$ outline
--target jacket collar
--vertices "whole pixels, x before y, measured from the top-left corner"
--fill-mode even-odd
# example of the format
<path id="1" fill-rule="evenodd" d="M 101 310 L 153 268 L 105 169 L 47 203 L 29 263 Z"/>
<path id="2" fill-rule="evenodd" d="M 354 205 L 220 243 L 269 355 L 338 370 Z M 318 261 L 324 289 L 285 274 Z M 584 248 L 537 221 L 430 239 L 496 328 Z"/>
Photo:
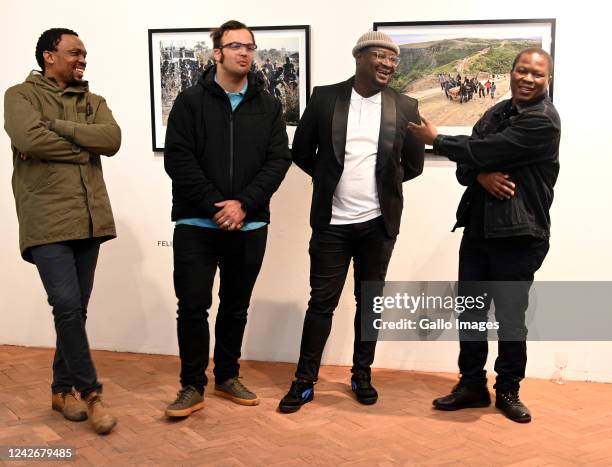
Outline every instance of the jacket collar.
<path id="1" fill-rule="evenodd" d="M 510 111 L 514 111 L 518 114 L 521 114 L 539 105 L 544 101 L 551 101 L 547 92 L 546 94 L 542 95 L 531 101 L 525 102 L 520 102 L 516 104 L 517 105 L 512 104 L 512 99 L 507 100 L 493 112 L 498 115 Z"/>
<path id="2" fill-rule="evenodd" d="M 392 158 L 394 142 L 395 142 L 397 112 L 394 91 L 387 87 L 382 91 L 382 104 L 381 121 L 378 144 L 378 149 L 376 169 L 378 171 Z"/>
<path id="3" fill-rule="evenodd" d="M 41 71 L 36 70 L 32 70 L 26 79 L 26 82 L 31 83 L 48 91 L 62 93 L 60 94 L 69 93 L 83 93 L 88 92 L 88 81 L 82 81 L 78 84 L 72 85 L 62 89 L 58 85 L 55 79 L 44 76 Z"/>
<path id="4" fill-rule="evenodd" d="M 216 82 L 214 78 L 216 74 L 216 64 L 204 71 L 198 81 L 202 86 L 213 94 L 226 97 L 226 91 Z M 248 87 L 245 95 L 245 99 L 249 98 L 263 90 L 263 84 L 262 80 L 249 71 L 247 77 Z"/>
<path id="5" fill-rule="evenodd" d="M 342 83 L 336 99 L 332 121 L 332 143 L 336 159 L 340 166 L 344 166 L 344 161 L 346 141 L 346 134 L 348 122 L 348 114 L 350 106 L 350 97 L 352 92 L 354 77 Z"/>
<path id="6" fill-rule="evenodd" d="M 549 99 L 548 93 L 546 93 L 541 96 L 540 96 L 533 100 L 528 102 L 522 102 L 518 103 L 514 106 L 519 114 L 520 114 L 533 107 L 538 105 L 544 101 L 545 99 Z"/>
<path id="7" fill-rule="evenodd" d="M 332 121 L 332 143 L 335 157 L 339 165 L 343 167 L 344 163 L 348 117 L 354 80 L 354 76 L 341 84 L 339 92 L 336 99 Z M 396 121 L 396 106 L 394 92 L 387 87 L 381 91 L 382 110 L 381 111 L 381 120 L 379 133 L 376 171 L 380 170 L 392 154 L 395 137 Z"/>

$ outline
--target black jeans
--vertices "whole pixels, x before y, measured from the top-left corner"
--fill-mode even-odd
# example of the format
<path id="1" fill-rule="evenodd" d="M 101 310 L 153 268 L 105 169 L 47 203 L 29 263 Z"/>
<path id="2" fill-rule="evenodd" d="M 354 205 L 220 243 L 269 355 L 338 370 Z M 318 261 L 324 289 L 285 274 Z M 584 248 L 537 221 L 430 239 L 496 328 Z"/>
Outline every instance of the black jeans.
<path id="1" fill-rule="evenodd" d="M 53 382 L 51 388 L 54 393 L 70 391 L 73 386 L 80 392 L 83 399 L 92 391 L 101 392 L 102 386 L 97 380 L 96 371 L 90 353 L 85 327 L 87 308 L 93 284 L 100 244 L 100 239 L 92 239 L 75 240 L 32 247 L 30 251 L 48 296 L 48 302 L 52 306 L 56 333 L 56 348 L 53 365 Z"/>
<path id="2" fill-rule="evenodd" d="M 333 313 L 338 304 L 352 257 L 353 259 L 356 307 L 354 322 L 354 344 L 352 373 L 359 378 L 370 378 L 372 364 L 374 359 L 376 341 L 362 341 L 361 288 L 361 281 L 384 281 L 396 239 L 387 236 L 382 219 L 378 218 L 366 222 L 343 225 L 330 225 L 327 229 L 313 229 L 309 250 L 311 262 L 310 269 L 310 298 L 304 322 L 299 361 L 295 375 L 299 379 L 315 382 L 317 380 L 322 354 L 332 326 Z"/>
<path id="3" fill-rule="evenodd" d="M 185 225 L 176 225 L 174 232 L 173 246 L 174 254 L 174 285 L 178 303 L 177 329 L 181 367 L 180 380 L 182 386 L 192 385 L 202 391 L 207 382 L 205 371 L 208 365 L 210 339 L 208 319 L 208 311 L 212 303 L 212 289 L 217 266 L 220 272 L 219 307 L 215 325 L 214 373 L 216 382 L 220 383 L 238 375 L 242 341 L 252 292 L 263 261 L 267 237 L 267 226 L 251 231 L 226 232 L 221 230 Z"/>
<path id="4" fill-rule="evenodd" d="M 492 239 L 474 239 L 464 235 L 461 243 L 459 255 L 459 295 L 476 296 L 487 293 L 487 306 L 477 316 L 472 312 L 463 314 L 459 319 L 473 321 L 480 320 L 485 321 L 491 300 L 495 303 L 496 319 L 499 323 L 498 338 L 498 354 L 495 364 L 497 375 L 495 387 L 498 391 L 518 390 L 520 381 L 524 378 L 527 359 L 525 313 L 528 307 L 529 292 L 535 273 L 540 267 L 549 249 L 549 240 L 526 236 Z M 488 346 L 486 336 L 479 338 L 474 336 L 475 332 L 460 332 L 460 343 L 459 366 L 462 384 L 473 387 L 479 387 L 486 384 L 486 372 L 484 368 L 488 353 Z M 492 281 L 488 286 L 481 283 L 470 283 L 470 281 Z M 496 287 L 495 281 L 508 281 Z"/>

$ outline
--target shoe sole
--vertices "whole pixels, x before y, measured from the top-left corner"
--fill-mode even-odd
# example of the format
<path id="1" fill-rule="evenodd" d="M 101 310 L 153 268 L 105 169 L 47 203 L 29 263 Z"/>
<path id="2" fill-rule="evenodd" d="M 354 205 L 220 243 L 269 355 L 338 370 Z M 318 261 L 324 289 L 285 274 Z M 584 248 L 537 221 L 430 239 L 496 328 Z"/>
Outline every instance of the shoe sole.
<path id="1" fill-rule="evenodd" d="M 298 411 L 304 405 L 312 401 L 315 395 L 311 395 L 313 396 L 309 397 L 298 405 L 297 406 L 291 405 L 292 406 L 282 405 L 280 402 L 278 408 L 281 413 L 294 413 Z"/>
<path id="2" fill-rule="evenodd" d="M 215 395 L 232 401 L 240 405 L 249 406 L 254 406 L 259 405 L 259 398 L 253 399 L 246 399 L 240 398 L 219 390 L 215 389 L 214 393 Z"/>
<path id="3" fill-rule="evenodd" d="M 115 420 L 110 426 L 105 428 L 101 430 L 99 430 L 94 427 L 94 430 L 97 434 L 102 435 L 106 435 L 110 433 L 116 426 L 117 425 L 117 421 Z"/>
<path id="4" fill-rule="evenodd" d="M 179 417 L 186 417 L 196 411 L 201 410 L 204 406 L 204 401 L 197 403 L 190 407 L 185 409 L 177 410 L 166 409 L 165 413 L 166 416 L 174 418 Z"/>
<path id="5" fill-rule="evenodd" d="M 375 398 L 356 398 L 357 401 L 363 405 L 372 405 L 376 403 L 378 399 L 378 397 L 373 397 Z"/>
<path id="6" fill-rule="evenodd" d="M 294 413 L 301 409 L 301 405 L 295 406 L 283 406 L 279 404 L 278 408 L 281 413 Z"/>
<path id="7" fill-rule="evenodd" d="M 508 419 L 517 423 L 530 423 L 532 419 L 531 418 L 530 416 L 529 418 L 519 419 L 511 418 L 506 415 L 506 416 Z"/>
<path id="8" fill-rule="evenodd" d="M 374 396 L 366 397 L 359 398 L 356 393 L 351 387 L 351 392 L 354 396 L 357 401 L 363 405 L 372 405 L 376 403 L 378 399 L 378 394 Z"/>
<path id="9" fill-rule="evenodd" d="M 72 418 L 68 416 L 64 413 L 62 408 L 56 405 L 52 404 L 52 409 L 60 413 L 64 416 L 64 418 L 70 421 L 78 422 L 87 420 L 88 417 L 86 412 L 81 417 L 77 418 Z"/>
<path id="10" fill-rule="evenodd" d="M 528 418 L 512 418 L 507 415 L 502 408 L 501 408 L 496 405 L 495 407 L 502 412 L 503 415 L 510 420 L 515 422 L 518 423 L 527 423 L 531 422 L 532 419 L 530 415 Z"/>
<path id="11" fill-rule="evenodd" d="M 439 406 L 434 401 L 433 405 L 437 410 L 448 411 L 453 411 L 471 408 L 482 408 L 489 407 L 492 403 L 489 401 L 481 401 L 479 402 L 475 402 L 457 407 Z"/>

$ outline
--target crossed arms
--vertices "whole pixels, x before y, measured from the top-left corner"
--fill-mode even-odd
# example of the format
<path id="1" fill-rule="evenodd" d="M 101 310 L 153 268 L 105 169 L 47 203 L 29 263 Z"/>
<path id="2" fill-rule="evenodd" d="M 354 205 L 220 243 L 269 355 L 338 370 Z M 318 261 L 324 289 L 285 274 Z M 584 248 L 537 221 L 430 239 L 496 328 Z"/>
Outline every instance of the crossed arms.
<path id="1" fill-rule="evenodd" d="M 101 99 L 95 112 L 95 121 L 89 124 L 58 119 L 51 121 L 45 118 L 22 91 L 17 86 L 7 90 L 5 94 L 4 107 L 5 128 L 14 147 L 25 157 L 42 160 L 70 163 L 87 164 L 91 155 L 103 155 L 112 156 L 118 151 L 121 143 L 121 131 L 104 99 Z"/>

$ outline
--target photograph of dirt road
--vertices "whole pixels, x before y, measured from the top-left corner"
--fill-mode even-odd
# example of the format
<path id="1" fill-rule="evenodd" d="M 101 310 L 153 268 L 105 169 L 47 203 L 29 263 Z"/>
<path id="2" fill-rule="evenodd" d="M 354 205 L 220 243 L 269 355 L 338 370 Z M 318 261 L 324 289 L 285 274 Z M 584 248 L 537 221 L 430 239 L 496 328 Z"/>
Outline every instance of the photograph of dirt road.
<path id="1" fill-rule="evenodd" d="M 438 23 L 428 24 L 412 23 L 376 23 L 375 28 L 389 34 L 400 48 L 400 62 L 392 78 L 391 85 L 395 90 L 419 100 L 419 111 L 437 126 L 448 127 L 472 127 L 485 111 L 501 100 L 510 98 L 510 72 L 514 58 L 522 50 L 529 47 L 541 47 L 549 51 L 551 47 L 550 24 L 460 24 Z"/>

